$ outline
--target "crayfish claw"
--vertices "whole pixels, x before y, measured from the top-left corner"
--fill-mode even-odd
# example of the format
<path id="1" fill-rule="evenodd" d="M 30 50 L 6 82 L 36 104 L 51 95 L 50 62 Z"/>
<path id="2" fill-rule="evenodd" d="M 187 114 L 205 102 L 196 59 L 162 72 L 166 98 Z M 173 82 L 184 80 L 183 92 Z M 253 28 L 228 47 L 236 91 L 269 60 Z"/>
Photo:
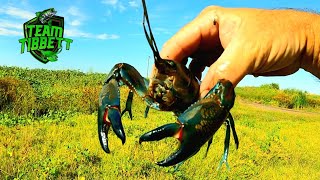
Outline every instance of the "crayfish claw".
<path id="1" fill-rule="evenodd" d="M 140 144 L 145 141 L 156 141 L 160 140 L 164 138 L 173 136 L 178 133 L 180 128 L 181 128 L 180 124 L 176 123 L 171 123 L 159 127 L 144 134 L 140 137 L 139 142 Z"/>
<path id="2" fill-rule="evenodd" d="M 186 160 L 195 154 L 201 149 L 193 145 L 194 144 L 190 142 L 188 143 L 182 143 L 177 151 L 171 154 L 170 156 L 163 160 L 156 163 L 157 165 L 162 166 L 171 166 L 182 162 Z"/>
<path id="3" fill-rule="evenodd" d="M 117 137 L 121 139 L 123 145 L 125 143 L 126 139 L 125 134 L 121 120 L 121 116 L 119 110 L 117 109 L 110 108 L 108 111 L 108 118 L 111 122 L 112 127 L 114 132 L 117 136 Z"/>
<path id="4" fill-rule="evenodd" d="M 140 144 L 145 141 L 157 141 L 167 137 L 174 137 L 178 139 L 181 143 L 181 144 L 178 150 L 170 155 L 169 157 L 161 161 L 155 163 L 158 165 L 161 166 L 171 166 L 182 162 L 190 157 L 196 153 L 200 150 L 200 146 L 194 146 L 194 143 L 189 139 L 184 139 L 184 134 L 187 133 L 183 131 L 183 125 L 178 123 L 171 123 L 159 127 L 144 134 L 140 137 L 139 142 Z"/>
<path id="5" fill-rule="evenodd" d="M 201 146 L 196 146 L 192 140 L 192 139 L 185 138 L 188 133 L 184 130 L 183 125 L 178 123 L 171 123 L 159 127 L 146 133 L 140 137 L 139 142 L 140 144 L 145 141 L 157 141 L 167 137 L 174 137 L 178 139 L 181 143 L 179 148 L 176 152 L 172 153 L 169 157 L 161 161 L 155 163 L 158 165 L 161 166 L 171 166 L 182 162 L 190 157 L 199 151 Z"/>
<path id="6" fill-rule="evenodd" d="M 100 132 L 99 138 L 102 148 L 106 153 L 110 153 L 110 150 L 108 146 L 108 133 L 110 126 L 106 125 L 102 125 L 101 128 L 100 130 L 99 128 L 99 134 Z"/>
<path id="7" fill-rule="evenodd" d="M 229 112 L 232 107 L 233 107 L 235 94 L 234 93 L 234 89 L 230 81 L 220 80 L 209 92 L 205 97 L 194 104 L 178 116 L 178 123 L 176 123 L 165 125 L 147 133 L 140 138 L 140 142 L 145 141 L 160 140 L 165 137 L 172 136 L 176 137 L 181 143 L 177 151 L 173 153 L 167 158 L 156 163 L 161 166 L 170 166 L 182 162 L 191 157 L 199 151 L 203 144 L 208 143 L 207 151 L 205 157 L 212 142 L 213 136 L 223 123 L 227 122 L 227 127 L 224 151 L 223 157 L 219 167 L 224 163 L 226 163 L 228 169 L 227 159 L 229 150 L 230 138 L 230 124 L 234 122 Z M 238 145 L 238 139 L 235 135 L 235 141 Z M 234 124 L 232 124 L 233 128 Z"/>
<path id="8" fill-rule="evenodd" d="M 125 134 L 121 120 L 120 107 L 120 100 L 119 89 L 117 81 L 114 79 L 110 79 L 109 81 L 105 83 L 99 96 L 98 120 L 98 134 L 100 143 L 102 148 L 106 153 L 110 153 L 110 151 L 108 145 L 108 132 L 110 128 L 111 125 L 113 129 L 113 130 L 117 136 L 117 137 L 121 139 L 123 145 L 125 143 L 126 139 Z"/>

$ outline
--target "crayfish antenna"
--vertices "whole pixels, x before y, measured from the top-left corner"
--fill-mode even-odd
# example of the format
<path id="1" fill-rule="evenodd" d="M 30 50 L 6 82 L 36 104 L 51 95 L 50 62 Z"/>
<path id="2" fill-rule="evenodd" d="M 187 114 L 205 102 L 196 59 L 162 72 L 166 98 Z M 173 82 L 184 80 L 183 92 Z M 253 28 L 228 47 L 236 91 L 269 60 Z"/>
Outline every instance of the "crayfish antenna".
<path id="1" fill-rule="evenodd" d="M 145 0 L 142 0 L 143 10 L 144 10 L 143 17 L 143 26 L 145 35 L 148 42 L 150 46 L 153 53 L 156 67 L 161 63 L 164 61 L 160 56 L 155 40 L 152 32 L 148 16 L 148 14 L 146 6 Z M 145 23 L 146 22 L 148 28 L 148 32 Z"/>

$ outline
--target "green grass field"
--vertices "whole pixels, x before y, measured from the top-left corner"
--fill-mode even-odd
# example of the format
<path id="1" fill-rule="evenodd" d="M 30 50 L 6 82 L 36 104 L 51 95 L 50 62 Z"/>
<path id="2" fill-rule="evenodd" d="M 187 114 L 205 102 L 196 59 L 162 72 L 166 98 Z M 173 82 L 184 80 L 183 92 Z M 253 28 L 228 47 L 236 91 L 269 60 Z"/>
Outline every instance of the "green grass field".
<path id="1" fill-rule="evenodd" d="M 205 153 L 206 145 L 197 154 L 184 163 L 178 171 L 174 172 L 172 167 L 165 168 L 157 166 L 154 162 L 163 159 L 178 147 L 178 141 L 172 138 L 157 142 L 138 144 L 138 139 L 141 134 L 163 124 L 176 120 L 170 113 L 158 112 L 151 110 L 147 119 L 143 118 L 144 107 L 139 99 L 135 99 L 133 110 L 134 117 L 132 121 L 125 114 L 123 121 L 128 141 L 123 146 L 112 131 L 110 135 L 110 142 L 111 154 L 105 154 L 100 147 L 97 136 L 96 114 L 89 115 L 79 114 L 64 120 L 46 118 L 46 120 L 40 120 L 23 125 L 7 126 L 0 126 L 0 179 L 11 179 L 15 178 L 28 179 L 42 178 L 55 179 L 167 179 L 281 179 L 320 179 L 320 160 L 319 156 L 320 140 L 320 134 L 316 131 L 320 130 L 320 114 L 303 112 L 288 112 L 281 110 L 271 110 L 244 103 L 239 99 L 232 111 L 241 145 L 237 151 L 232 141 L 229 157 L 231 171 L 227 171 L 224 165 L 220 171 L 216 170 L 222 156 L 225 127 L 221 128 L 214 137 L 213 143 L 209 151 L 207 158 L 203 158 Z"/>
<path id="2" fill-rule="evenodd" d="M 221 127 L 215 136 L 207 157 L 205 158 L 206 145 L 194 156 L 188 160 L 175 173 L 173 167 L 159 167 L 154 162 L 161 160 L 170 155 L 178 146 L 178 139 L 168 138 L 158 142 L 138 143 L 139 136 L 150 130 L 167 123 L 177 121 L 171 112 L 161 112 L 150 110 L 148 118 L 144 118 L 145 103 L 135 96 L 133 104 L 133 120 L 129 119 L 128 114 L 124 115 L 123 122 L 127 138 L 126 144 L 122 146 L 121 142 L 111 130 L 109 134 L 109 143 L 111 154 L 104 153 L 98 141 L 97 126 L 97 99 L 105 74 L 91 73 L 86 74 L 78 71 L 54 71 L 38 69 L 32 70 L 13 67 L 0 67 L 0 179 L 320 179 L 320 134 L 316 131 L 320 130 L 320 96 L 312 95 L 296 90 L 280 90 L 276 84 L 267 85 L 256 88 L 252 87 L 236 88 L 237 97 L 235 105 L 231 112 L 235 120 L 236 127 L 240 142 L 238 151 L 231 140 L 229 159 L 230 171 L 223 165 L 219 172 L 217 169 L 223 153 L 225 133 L 225 126 Z M 123 106 L 129 90 L 123 87 L 121 97 Z"/>

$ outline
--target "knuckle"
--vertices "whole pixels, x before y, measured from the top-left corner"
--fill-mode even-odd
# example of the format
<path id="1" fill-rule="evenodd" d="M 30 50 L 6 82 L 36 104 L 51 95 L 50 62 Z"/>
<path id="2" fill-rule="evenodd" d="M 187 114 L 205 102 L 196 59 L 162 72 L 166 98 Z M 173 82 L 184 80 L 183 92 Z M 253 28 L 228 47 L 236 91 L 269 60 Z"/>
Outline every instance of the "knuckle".
<path id="1" fill-rule="evenodd" d="M 208 6 L 203 9 L 200 13 L 200 15 L 206 14 L 207 13 L 211 11 L 215 11 L 220 8 L 219 6 L 211 5 L 212 6 Z"/>

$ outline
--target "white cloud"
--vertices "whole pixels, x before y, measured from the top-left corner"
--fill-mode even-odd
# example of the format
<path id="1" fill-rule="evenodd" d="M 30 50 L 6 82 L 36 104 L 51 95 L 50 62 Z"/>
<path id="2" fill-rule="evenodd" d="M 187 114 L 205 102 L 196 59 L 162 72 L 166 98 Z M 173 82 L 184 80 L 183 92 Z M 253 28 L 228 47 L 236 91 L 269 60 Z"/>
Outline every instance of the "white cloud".
<path id="1" fill-rule="evenodd" d="M 76 29 L 65 29 L 64 32 L 67 38 L 68 37 L 83 37 L 88 38 L 92 35 L 90 33 L 86 33 L 78 30 Z"/>
<path id="2" fill-rule="evenodd" d="M 118 0 L 103 0 L 101 1 L 103 4 L 112 5 L 113 6 L 117 4 L 118 2 Z"/>
<path id="3" fill-rule="evenodd" d="M 22 23 L 18 23 L 14 22 L 1 19 L 0 20 L 0 27 L 5 28 L 9 28 L 18 29 L 22 30 L 23 29 L 23 25 Z"/>
<path id="4" fill-rule="evenodd" d="M 0 36 L 23 36 L 23 22 L 20 23 L 16 22 L 18 20 L 7 21 L 9 20 L 0 19 Z"/>
<path id="5" fill-rule="evenodd" d="M 0 28 L 0 36 L 23 36 L 23 35 L 22 31 L 13 30 L 1 27 Z"/>
<path id="6" fill-rule="evenodd" d="M 81 17 L 84 15 L 80 12 L 79 8 L 75 7 L 76 6 L 72 6 L 68 8 L 70 9 L 67 10 L 67 13 L 73 16 Z"/>
<path id="7" fill-rule="evenodd" d="M 125 11 L 127 8 L 121 1 L 115 0 L 102 0 L 101 3 L 107 5 L 107 6 L 111 6 L 115 9 L 119 10 L 121 12 Z"/>
<path id="8" fill-rule="evenodd" d="M 127 9 L 126 8 L 122 3 L 119 3 L 118 6 L 119 11 L 122 12 Z"/>
<path id="9" fill-rule="evenodd" d="M 158 33 L 165 34 L 171 34 L 171 33 L 168 29 L 159 27 L 155 27 L 153 30 Z"/>
<path id="10" fill-rule="evenodd" d="M 99 34 L 94 34 L 85 32 L 75 29 L 65 29 L 64 31 L 66 36 L 69 37 L 74 37 L 85 38 L 98 39 L 102 40 L 117 39 L 121 37 L 119 35 L 111 34 L 105 34 L 107 33 Z"/>
<path id="11" fill-rule="evenodd" d="M 72 6 L 68 8 L 66 12 L 66 16 L 71 16 L 71 17 L 83 20 L 87 18 L 86 17 L 84 13 L 82 12 L 81 11 L 78 7 Z"/>
<path id="12" fill-rule="evenodd" d="M 10 15 L 9 19 L 0 19 L 0 36 L 23 36 L 23 25 L 24 21 L 34 18 L 36 14 L 14 7 L 10 6 L 8 7 L 0 8 L 0 14 Z M 71 37 L 86 38 L 104 40 L 117 39 L 121 36 L 114 34 L 106 34 L 108 33 L 95 34 L 82 31 L 77 27 L 82 25 L 86 18 L 85 14 L 78 8 L 74 6 L 72 6 L 67 9 L 66 14 L 69 18 L 68 22 L 70 29 L 66 28 L 64 31 L 66 37 Z M 109 2 L 116 3 L 120 11 L 124 9 L 121 4 L 117 4 L 116 0 Z"/>
<path id="13" fill-rule="evenodd" d="M 76 27 L 74 26 L 79 26 L 83 24 L 83 20 L 84 22 L 87 18 L 85 14 L 77 7 L 73 6 L 71 6 L 67 9 L 65 17 L 68 18 L 68 24 L 71 26 Z"/>
<path id="14" fill-rule="evenodd" d="M 28 11 L 18 8 L 10 6 L 4 8 L 0 8 L 0 14 L 6 14 L 11 16 L 15 18 L 24 19 L 28 20 L 33 18 L 35 17 L 35 13 Z"/>
<path id="15" fill-rule="evenodd" d="M 136 8 L 139 7 L 138 1 L 136 0 L 131 0 L 133 1 L 129 1 L 129 6 L 132 7 Z"/>
<path id="16" fill-rule="evenodd" d="M 81 25 L 81 24 L 80 20 L 77 19 L 70 22 L 71 27 L 72 26 L 77 26 Z"/>
<path id="17" fill-rule="evenodd" d="M 23 21 L 31 19 L 35 17 L 35 14 L 31 12 L 18 8 L 11 6 L 5 6 L 2 8 L 0 8 L 0 15 L 7 15 L 6 19 L 0 19 L 0 36 L 23 36 Z"/>
<path id="18" fill-rule="evenodd" d="M 103 33 L 105 34 L 100 34 L 95 37 L 98 39 L 104 40 L 111 39 L 116 39 L 121 38 L 117 35 L 113 34 L 108 35 L 110 34 L 107 34 Z"/>

